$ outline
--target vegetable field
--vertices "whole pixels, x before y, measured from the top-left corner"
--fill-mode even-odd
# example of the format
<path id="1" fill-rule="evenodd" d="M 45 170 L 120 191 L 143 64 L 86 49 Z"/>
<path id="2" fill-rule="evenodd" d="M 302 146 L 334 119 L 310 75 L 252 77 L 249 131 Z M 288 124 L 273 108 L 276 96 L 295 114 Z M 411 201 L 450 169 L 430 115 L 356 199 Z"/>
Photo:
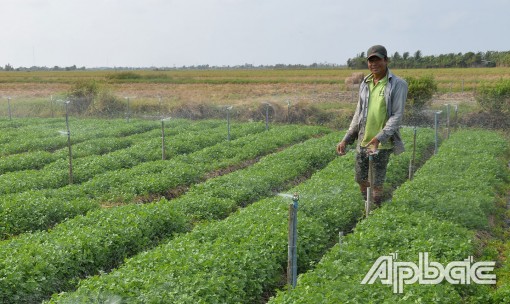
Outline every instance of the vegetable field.
<path id="1" fill-rule="evenodd" d="M 408 285 L 405 294 L 393 294 L 391 286 L 359 284 L 378 256 L 398 251 L 403 260 L 415 261 L 418 252 L 429 251 L 432 259 L 443 262 L 465 259 L 469 254 L 483 260 L 483 246 L 477 233 L 492 231 L 495 214 L 502 211 L 498 201 L 508 189 L 508 173 L 502 160 L 508 157 L 508 142 L 495 131 L 459 130 L 439 146 L 439 153 L 430 158 L 435 138 L 433 129 L 419 128 L 413 150 L 413 128 L 401 129 L 407 152 L 390 158 L 385 188 L 393 197 L 365 218 L 364 204 L 354 179 L 354 150 L 342 158 L 335 155 L 335 146 L 343 134 L 325 127 L 296 125 L 272 125 L 267 129 L 264 123 L 231 123 L 228 129 L 225 121 L 173 119 L 167 121 L 71 119 L 71 163 L 64 121 L 60 118 L 0 120 L 0 303 L 397 303 L 450 303 L 466 301 L 493 303 L 498 299 L 508 299 L 509 284 L 504 282 L 497 286 Z M 288 195 L 299 192 L 298 234 L 298 269 L 300 273 L 296 289 L 286 287 Z M 408 182 L 408 168 L 412 157 L 418 170 Z M 339 245 L 339 231 L 348 234 Z"/>

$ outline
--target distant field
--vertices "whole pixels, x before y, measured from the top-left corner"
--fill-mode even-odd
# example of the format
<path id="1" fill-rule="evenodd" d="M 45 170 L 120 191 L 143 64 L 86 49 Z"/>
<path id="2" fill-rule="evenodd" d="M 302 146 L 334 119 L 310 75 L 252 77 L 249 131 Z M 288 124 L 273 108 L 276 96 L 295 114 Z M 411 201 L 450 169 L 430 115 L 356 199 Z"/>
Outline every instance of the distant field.
<path id="1" fill-rule="evenodd" d="M 175 70 L 167 71 L 145 70 L 121 71 L 46 71 L 24 72 L 0 72 L 0 84 L 15 83 L 35 83 L 70 84 L 81 79 L 95 79 L 104 80 L 110 83 L 155 83 L 178 84 L 194 84 L 198 83 L 217 84 L 277 83 L 339 84 L 343 85 L 345 78 L 356 72 L 362 72 L 366 74 L 367 70 L 333 69 L 271 70 L 267 69 L 239 70 Z M 431 75 L 448 89 L 450 83 L 460 83 L 464 80 L 466 89 L 472 89 L 473 85 L 481 81 L 491 81 L 503 78 L 510 78 L 510 68 L 452 68 L 450 69 L 418 69 L 394 70 L 395 73 L 404 77 L 409 76 L 418 77 L 422 75 Z"/>
<path id="2" fill-rule="evenodd" d="M 158 112 L 174 113 L 177 108 L 186 117 L 196 117 L 200 107 L 215 107 L 219 109 L 228 105 L 234 105 L 243 112 L 244 118 L 257 119 L 264 117 L 264 103 L 270 103 L 274 111 L 279 113 L 280 119 L 287 112 L 289 104 L 308 108 L 313 107 L 326 110 L 333 115 L 348 116 L 353 109 L 358 87 L 345 84 L 345 79 L 355 73 L 361 72 L 367 74 L 368 70 L 329 69 L 282 70 L 178 70 L 166 71 L 144 70 L 122 71 L 57 71 L 35 72 L 0 72 L 0 116 L 7 116 L 8 106 L 7 98 L 11 97 L 11 113 L 16 116 L 39 116 L 48 117 L 61 114 L 63 108 L 52 105 L 51 100 L 65 99 L 65 94 L 77 81 L 95 79 L 116 96 L 123 99 L 129 96 L 133 114 L 148 115 Z M 426 69 L 392 70 L 396 74 L 405 78 L 432 75 L 438 84 L 438 94 L 434 102 L 440 105 L 445 103 L 464 104 L 471 110 L 474 104 L 473 93 L 480 82 L 489 82 L 510 78 L 510 68 L 470 68 L 468 69 Z"/>

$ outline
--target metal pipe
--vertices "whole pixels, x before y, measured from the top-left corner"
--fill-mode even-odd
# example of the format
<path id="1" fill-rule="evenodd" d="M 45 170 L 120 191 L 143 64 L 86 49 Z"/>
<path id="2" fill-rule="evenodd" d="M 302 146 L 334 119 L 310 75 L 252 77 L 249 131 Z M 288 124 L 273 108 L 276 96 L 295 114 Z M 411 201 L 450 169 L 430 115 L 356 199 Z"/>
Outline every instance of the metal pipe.
<path id="1" fill-rule="evenodd" d="M 372 206 L 373 200 L 373 190 L 374 180 L 373 159 L 373 154 L 369 154 L 369 169 L 368 174 L 369 182 L 369 186 L 367 189 L 366 213 L 367 218 L 369 214 Z"/>
<path id="2" fill-rule="evenodd" d="M 290 100 L 287 100 L 287 121 L 289 124 L 290 120 L 290 110 L 291 104 Z"/>
<path id="3" fill-rule="evenodd" d="M 450 104 L 446 104 L 446 138 L 449 139 L 450 131 Z"/>
<path id="4" fill-rule="evenodd" d="M 227 109 L 227 140 L 230 141 L 230 111 L 231 110 Z"/>
<path id="5" fill-rule="evenodd" d="M 50 108 L 51 116 L 53 119 L 54 115 L 54 106 L 53 97 L 54 96 L 50 95 Z"/>
<path id="6" fill-rule="evenodd" d="M 439 112 L 435 112 L 434 120 L 435 132 L 435 145 L 434 154 L 437 154 L 438 152 L 438 143 L 439 139 L 438 132 L 439 118 L 439 114 L 441 114 L 440 110 Z"/>
<path id="7" fill-rule="evenodd" d="M 126 122 L 128 122 L 129 124 L 130 118 L 130 102 L 129 97 L 125 97 L 127 103 L 126 104 Z"/>
<path id="8" fill-rule="evenodd" d="M 455 120 L 454 118 L 455 129 L 457 128 L 458 120 L 458 105 L 455 105 Z"/>
<path id="9" fill-rule="evenodd" d="M 412 180 L 413 176 L 414 169 L 414 165 L 416 152 L 416 143 L 417 129 L 418 128 L 414 127 L 413 134 L 413 149 L 412 158 L 410 159 L 409 172 L 409 180 Z"/>
<path id="10" fill-rule="evenodd" d="M 265 104 L 266 112 L 265 119 L 266 131 L 270 130 L 269 129 L 269 103 L 267 103 Z"/>
<path id="11" fill-rule="evenodd" d="M 68 114 L 68 105 L 70 102 L 69 100 L 65 102 L 66 118 L 66 123 L 68 142 L 69 164 L 69 184 L 73 184 L 73 179 L 72 160 L 72 149 L 70 132 Z"/>
<path id="12" fill-rule="evenodd" d="M 365 215 L 367 218 L 369 214 L 371 209 L 372 201 L 372 189 L 371 187 L 367 187 L 367 198 L 365 204 Z"/>
<path id="13" fill-rule="evenodd" d="M 11 110 L 11 106 L 10 101 L 11 101 L 11 97 L 8 97 L 8 106 L 9 120 L 12 120 Z"/>
<path id="14" fill-rule="evenodd" d="M 297 214 L 299 197 L 298 194 L 294 194 L 292 198 L 293 202 L 292 204 L 289 204 L 288 235 L 288 260 L 287 275 L 287 279 L 289 290 L 296 287 L 297 281 Z"/>
<path id="15" fill-rule="evenodd" d="M 165 136 L 164 125 L 164 121 L 162 118 L 161 123 L 162 140 L 162 160 L 164 160 L 166 159 L 165 142 Z"/>

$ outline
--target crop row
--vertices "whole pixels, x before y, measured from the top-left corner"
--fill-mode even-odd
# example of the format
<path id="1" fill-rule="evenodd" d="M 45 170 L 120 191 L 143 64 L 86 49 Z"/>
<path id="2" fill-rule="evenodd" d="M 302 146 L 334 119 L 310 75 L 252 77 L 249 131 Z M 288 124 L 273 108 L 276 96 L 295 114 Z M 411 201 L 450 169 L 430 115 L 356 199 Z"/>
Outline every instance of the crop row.
<path id="1" fill-rule="evenodd" d="M 102 173 L 132 167 L 144 162 L 161 160 L 162 156 L 161 145 L 161 131 L 155 131 L 151 137 L 141 135 L 137 143 L 124 149 L 120 147 L 131 145 L 130 141 L 123 138 L 115 139 L 108 138 L 85 142 L 90 151 L 95 151 L 100 153 L 73 160 L 73 183 L 82 183 Z M 16 193 L 33 190 L 63 187 L 69 183 L 69 166 L 67 158 L 61 158 L 39 170 L 29 170 L 6 173 L 0 176 L 0 194 Z M 191 132 L 182 132 L 176 135 L 168 137 L 165 141 L 166 150 L 169 158 L 177 154 L 190 153 L 225 140 L 225 128 L 221 127 L 205 128 L 199 131 Z M 260 124 L 242 124 L 233 131 L 232 138 L 264 131 L 264 126 Z M 113 147 L 119 147 L 117 151 L 101 155 L 101 151 L 106 153 L 108 148 L 101 149 L 98 142 L 106 142 L 106 146 Z"/>
<path id="2" fill-rule="evenodd" d="M 281 285 L 287 258 L 287 220 L 289 199 L 276 196 L 255 203 L 222 221 L 200 226 L 188 234 L 177 237 L 165 244 L 131 258 L 121 267 L 107 275 L 97 276 L 81 281 L 79 288 L 76 292 L 55 296 L 52 301 L 56 303 L 66 303 L 96 301 L 102 302 L 114 300 L 129 303 L 261 303 L 263 294 Z M 290 190 L 300 194 L 299 211 L 299 236 L 298 243 L 299 269 L 306 269 L 324 253 L 340 230 L 349 231 L 363 214 L 363 202 L 353 175 L 353 152 L 344 157 L 336 159 L 325 168 L 313 175 L 311 179 Z M 431 136 L 426 136 L 428 143 L 419 146 L 424 147 L 432 142 Z M 409 152 L 401 156 L 409 158 Z M 407 166 L 407 162 L 402 162 L 402 166 Z M 341 137 L 336 136 L 335 143 Z"/>
<path id="3" fill-rule="evenodd" d="M 429 262 L 438 262 L 444 265 L 456 261 L 463 261 L 474 254 L 480 245 L 475 240 L 475 229 L 488 229 L 487 217 L 494 209 L 496 190 L 505 180 L 504 168 L 498 158 L 508 150 L 508 143 L 498 134 L 487 131 L 459 131 L 441 146 L 439 153 L 429 160 L 418 172 L 413 180 L 406 183 L 395 191 L 392 202 L 375 211 L 368 219 L 357 225 L 355 232 L 347 236 L 342 244 L 338 244 L 326 254 L 314 270 L 300 276 L 296 289 L 291 292 L 280 292 L 269 303 L 463 303 L 469 296 L 478 303 L 487 301 L 487 289 L 480 285 L 454 285 L 444 282 L 438 285 L 421 285 L 417 283 L 403 286 L 403 293 L 395 293 L 395 281 L 383 285 L 379 280 L 386 274 L 382 272 L 374 284 L 362 285 L 361 282 L 379 257 L 398 253 L 397 261 L 413 262 L 418 265 L 419 253 L 428 253 Z"/>
<path id="4" fill-rule="evenodd" d="M 326 129 L 318 127 L 308 127 L 282 126 L 273 128 L 267 132 L 248 135 L 235 140 L 222 142 L 193 153 L 177 156 L 169 160 L 142 163 L 129 169 L 123 169 L 107 172 L 96 176 L 83 184 L 71 185 L 57 189 L 47 189 L 0 196 L 0 236 L 4 238 L 27 231 L 46 229 L 59 222 L 98 207 L 107 200 L 125 203 L 131 201 L 138 196 L 161 196 L 166 195 L 168 191 L 193 184 L 205 178 L 208 173 L 218 170 L 241 165 L 245 162 L 274 151 L 283 146 L 292 144 L 327 131 Z"/>
<path id="5" fill-rule="evenodd" d="M 15 140 L 11 142 L 5 140 L 0 145 L 5 155 L 0 160 L 0 174 L 8 172 L 42 168 L 47 164 L 57 160 L 67 158 L 68 154 L 67 145 L 67 136 L 62 136 L 59 132 L 59 128 L 55 127 L 51 119 L 49 125 L 29 125 L 34 128 L 13 128 L 6 130 L 10 135 L 6 138 L 15 137 Z M 78 128 L 79 131 L 71 130 L 72 136 L 72 140 L 73 158 L 77 158 L 97 154 L 103 154 L 121 148 L 127 144 L 120 142 L 120 148 L 115 141 L 121 139 L 128 141 L 137 138 L 131 136 L 150 131 L 159 127 L 158 123 L 145 121 L 136 122 L 129 124 L 117 121 L 79 120 L 75 122 L 80 126 L 83 124 L 88 127 L 93 122 L 94 129 L 87 127 Z M 183 120 L 182 127 L 190 124 Z M 62 126 L 58 126 L 62 132 Z"/>
<path id="6" fill-rule="evenodd" d="M 49 124 L 37 125 L 30 125 L 19 128 L 14 127 L 9 129 L 2 130 L 5 134 L 2 142 L 0 146 L 0 155 L 4 156 L 13 154 L 43 150 L 52 152 L 67 146 L 67 137 L 59 133 L 66 130 L 65 122 L 62 119 L 60 124 L 52 123 L 54 120 L 42 120 L 51 122 Z M 158 124 L 152 121 L 136 120 L 128 124 L 117 120 L 100 120 L 87 119 L 83 120 L 73 120 L 70 122 L 71 126 L 72 143 L 79 143 L 94 138 L 117 136 L 124 136 L 148 131 L 159 127 Z"/>
<path id="7" fill-rule="evenodd" d="M 501 268 L 500 267 L 496 273 L 497 275 L 497 284 L 496 289 L 492 290 L 491 297 L 494 303 L 510 303 L 510 240 L 507 238 L 502 246 L 502 250 L 503 262 Z"/>
<path id="8" fill-rule="evenodd" d="M 225 175 L 210 179 L 203 183 L 193 186 L 185 195 L 170 201 L 163 199 L 153 204 L 134 204 L 93 211 L 84 216 L 74 218 L 54 227 L 51 231 L 26 234 L 0 244 L 0 277 L 6 278 L 0 281 L 1 303 L 31 303 L 48 297 L 54 292 L 73 289 L 77 279 L 116 267 L 127 257 L 151 247 L 175 233 L 188 231 L 196 221 L 209 221 L 223 218 L 240 206 L 244 206 L 250 203 L 286 187 L 295 180 L 324 166 L 334 158 L 334 143 L 338 140 L 339 134 L 331 134 L 321 138 L 312 139 L 267 156 L 251 166 Z M 284 138 L 287 134 L 300 132 L 289 128 L 287 132 L 277 131 L 279 137 Z M 249 149 L 255 148 L 247 144 L 244 148 Z"/>
<path id="9" fill-rule="evenodd" d="M 96 129 L 91 131 L 87 128 L 80 130 L 81 134 L 79 140 L 74 136 L 74 131 L 72 131 L 72 155 L 74 159 L 95 155 L 101 155 L 125 148 L 152 139 L 161 138 L 161 126 L 156 122 L 137 122 L 126 124 L 125 122 L 99 121 L 94 120 Z M 28 148 L 25 146 L 35 144 L 25 136 L 37 137 L 39 141 L 50 141 L 55 140 L 55 134 L 58 134 L 56 130 L 50 129 L 52 137 L 43 139 L 39 134 L 39 130 L 19 130 L 13 129 L 18 135 L 23 134 L 23 142 L 27 152 L 12 154 L 5 156 L 0 159 L 0 173 L 33 169 L 37 170 L 52 162 L 59 160 L 63 161 L 67 161 L 68 155 L 68 150 L 67 146 L 56 150 L 52 149 L 46 150 L 35 150 L 37 147 Z M 185 120 L 173 120 L 166 123 L 165 132 L 170 140 L 173 135 L 219 127 L 220 121 L 206 121 L 191 123 Z M 59 135 L 59 143 L 64 138 L 67 145 L 67 137 Z M 10 145 L 19 149 L 20 147 L 17 143 Z M 10 149 L 4 145 L 0 145 L 4 149 Z"/>

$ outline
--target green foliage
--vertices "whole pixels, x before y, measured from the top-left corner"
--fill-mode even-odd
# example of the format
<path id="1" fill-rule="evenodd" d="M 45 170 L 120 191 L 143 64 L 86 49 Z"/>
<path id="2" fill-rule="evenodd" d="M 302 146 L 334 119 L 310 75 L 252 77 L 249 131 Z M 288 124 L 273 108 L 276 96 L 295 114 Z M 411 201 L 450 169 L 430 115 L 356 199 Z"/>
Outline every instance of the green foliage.
<path id="1" fill-rule="evenodd" d="M 79 98 L 92 99 L 99 94 L 100 90 L 101 90 L 99 82 L 96 80 L 81 80 L 79 81 L 78 81 L 70 88 L 68 92 L 68 96 L 71 98 Z"/>
<path id="2" fill-rule="evenodd" d="M 282 267 L 286 264 L 287 216 L 289 199 L 274 197 L 259 201 L 222 221 L 199 226 L 190 233 L 177 238 L 155 249 L 130 259 L 127 264 L 110 276 L 95 277 L 82 282 L 78 292 L 60 297 L 54 297 L 54 301 L 63 303 L 115 294 L 128 303 L 145 302 L 186 303 L 214 303 L 237 302 L 254 303 L 259 301 L 265 289 L 280 284 Z M 350 157 L 337 158 L 334 165 L 315 174 L 310 181 L 295 188 L 291 191 L 299 191 L 303 202 L 300 208 L 300 267 L 306 267 L 309 262 L 319 258 L 335 229 L 351 226 L 362 213 L 362 203 L 353 179 L 351 153 Z M 319 143 L 316 139 L 309 143 L 298 148 L 290 154 L 300 156 L 295 159 L 279 158 L 279 162 L 286 163 L 285 167 L 277 166 L 275 171 L 285 175 L 301 166 L 295 160 L 303 161 L 303 157 L 312 156 L 312 151 L 304 153 L 298 151 Z M 326 140 L 320 140 L 322 148 L 317 153 L 329 155 L 323 163 L 335 157 L 329 147 L 338 140 L 339 134 L 334 134 Z M 261 170 L 261 178 L 251 178 L 252 174 L 245 175 L 247 180 L 266 183 L 275 176 L 267 172 L 263 178 Z M 342 208 L 346 211 L 340 218 L 332 215 L 337 208 Z M 338 171 L 351 172 L 342 177 L 339 184 Z M 223 195 L 230 195 L 233 191 L 223 191 Z M 218 192 L 222 189 L 211 188 Z M 342 223 L 340 219 L 349 220 Z M 151 266 L 146 265 L 151 260 Z"/>
<path id="3" fill-rule="evenodd" d="M 408 84 L 408 104 L 414 109 L 418 110 L 423 108 L 427 106 L 432 98 L 433 94 L 437 91 L 437 84 L 434 79 L 432 75 L 425 75 L 417 78 L 409 76 L 405 78 Z"/>
<path id="4" fill-rule="evenodd" d="M 413 68 L 411 69 L 424 68 L 466 68 L 473 67 L 477 68 L 482 67 L 502 67 L 509 66 L 510 62 L 509 58 L 510 52 L 508 51 L 498 52 L 494 51 L 480 52 L 455 53 L 441 54 L 437 56 L 435 55 L 428 55 L 424 56 L 420 50 L 416 50 L 411 57 L 409 52 L 403 52 L 402 57 L 399 52 L 395 52 L 390 58 L 390 62 L 394 68 L 404 69 Z M 360 62 L 366 61 L 364 52 L 363 52 L 354 58 L 349 58 L 347 62 L 348 67 L 353 68 L 360 68 Z"/>
<path id="5" fill-rule="evenodd" d="M 95 99 L 99 94 L 102 89 L 98 81 L 93 79 L 94 80 L 79 80 L 71 87 L 67 93 L 67 97 L 69 98 L 72 103 L 70 105 L 69 112 L 72 113 L 82 114 L 86 112 Z"/>
<path id="6" fill-rule="evenodd" d="M 281 303 L 466 303 L 467 297 L 474 303 L 491 303 L 485 287 L 473 284 L 464 286 L 448 284 L 430 285 L 404 285 L 404 294 L 394 294 L 391 286 L 386 286 L 378 282 L 371 285 L 361 285 L 360 283 L 378 257 L 392 253 L 398 253 L 398 260 L 418 263 L 418 253 L 429 252 L 429 261 L 437 261 L 444 265 L 450 262 L 463 260 L 476 252 L 475 232 L 467 228 L 487 228 L 487 213 L 494 208 L 495 190 L 505 177 L 504 168 L 499 162 L 498 157 L 505 154 L 509 145 L 498 133 L 482 131 L 462 131 L 452 135 L 451 139 L 441 146 L 440 153 L 432 157 L 417 173 L 412 181 L 407 182 L 395 191 L 392 202 L 373 212 L 369 218 L 357 225 L 354 233 L 345 237 L 343 244 L 336 246 L 325 255 L 314 270 L 301 276 L 298 281 L 298 287 L 291 292 L 279 292 L 277 296 L 268 302 L 272 304 Z M 508 299 L 508 293 L 502 291 L 498 299 Z"/>
<path id="7" fill-rule="evenodd" d="M 203 131 L 186 132 L 186 128 L 182 129 L 176 128 L 180 134 L 171 137 L 167 144 L 174 146 L 168 149 L 169 153 L 191 153 L 166 161 L 161 161 L 161 140 L 157 137 L 161 132 L 141 134 L 136 145 L 100 156 L 94 155 L 76 160 L 73 173 L 75 181 L 73 185 L 64 187 L 68 182 L 68 169 L 66 160 L 61 159 L 38 171 L 32 170 L 13 172 L 0 176 L 3 183 L 0 189 L 7 196 L 0 196 L 0 222 L 3 228 L 0 232 L 0 238 L 5 238 L 25 231 L 45 229 L 60 221 L 86 211 L 78 205 L 73 211 L 73 204 L 65 208 L 66 212 L 53 212 L 54 208 L 67 203 L 61 199 L 61 193 L 72 192 L 76 200 L 89 200 L 91 206 L 97 206 L 100 201 L 129 201 L 138 196 L 155 194 L 164 195 L 168 191 L 197 181 L 208 172 L 240 163 L 252 157 L 256 157 L 277 149 L 280 145 L 289 143 L 288 138 L 296 141 L 321 132 L 319 128 L 305 128 L 262 146 L 263 135 L 259 135 L 257 140 L 248 136 L 246 141 L 253 140 L 254 148 L 240 153 L 243 147 L 239 146 L 237 150 L 229 149 L 224 140 L 225 127 L 207 128 L 218 124 L 218 121 L 206 121 L 192 124 Z M 265 129 L 263 124 L 253 124 L 240 125 L 232 133 L 233 139 L 249 134 L 260 133 Z M 45 204 L 33 205 L 28 202 L 23 204 L 12 202 L 21 201 L 28 189 L 42 189 L 41 194 L 33 194 L 44 198 Z M 211 150 L 200 150 L 210 145 L 215 146 L 213 154 L 208 154 Z M 39 216 L 45 209 L 54 216 Z M 168 125 L 185 123 L 179 119 Z M 237 145 L 246 145 L 245 141 L 238 141 Z M 31 207 L 36 207 L 37 212 L 30 212 Z M 53 187 L 56 191 L 45 191 Z M 219 154 L 224 152 L 224 158 Z M 277 135 L 277 131 L 270 134 Z"/>
<path id="8" fill-rule="evenodd" d="M 106 76 L 107 80 L 115 82 L 121 81 L 120 82 L 126 81 L 135 82 L 158 81 L 158 80 L 167 82 L 168 80 L 172 81 L 167 74 L 154 72 L 149 74 L 145 73 L 137 73 L 129 71 L 119 72 L 110 74 Z"/>
<path id="9" fill-rule="evenodd" d="M 118 97 L 111 93 L 106 84 L 94 79 L 90 80 L 79 80 L 73 85 L 67 93 L 67 96 L 71 102 L 69 108 L 70 113 L 102 116 L 113 117 L 122 115 L 125 111 L 126 106 L 125 102 L 122 98 Z M 138 75 L 130 72 L 126 72 L 114 75 L 119 75 L 120 79 L 133 79 L 131 74 Z M 123 74 L 127 74 L 124 78 Z"/>
<path id="10" fill-rule="evenodd" d="M 157 303 L 260 303 L 264 293 L 283 284 L 282 277 L 287 261 L 287 220 L 289 200 L 278 196 L 256 202 L 220 222 L 213 222 L 199 226 L 190 233 L 176 238 L 165 244 L 127 260 L 126 264 L 109 274 L 82 280 L 76 292 L 54 296 L 51 302 L 62 303 L 87 302 L 97 299 L 105 300 L 113 297 L 126 303 L 152 302 Z M 299 270 L 304 271 L 317 261 L 326 249 L 337 236 L 339 230 L 348 231 L 363 214 L 363 205 L 358 186 L 354 181 L 353 152 L 334 160 L 325 168 L 317 172 L 307 181 L 287 192 L 299 192 Z M 276 184 L 278 177 L 268 172 L 269 168 L 284 176 L 303 167 L 307 161 L 322 166 L 334 157 L 332 150 L 340 134 L 332 134 L 318 140 L 311 140 L 278 153 L 278 160 L 271 161 L 267 169 L 260 170 L 255 168 L 236 174 L 228 181 L 219 181 L 191 189 L 200 193 L 211 191 L 214 197 L 223 197 L 244 201 L 246 193 L 252 192 L 239 189 L 242 181 L 246 181 L 245 187 L 249 184 Z M 267 161 L 273 157 L 269 156 L 260 162 Z M 400 166 L 406 166 L 408 162 L 401 162 Z"/>
<path id="11" fill-rule="evenodd" d="M 113 73 L 107 76 L 107 79 L 114 80 L 132 80 L 141 79 L 142 77 L 142 75 L 138 74 L 138 73 L 126 71 L 126 72 Z"/>
<path id="12" fill-rule="evenodd" d="M 113 117 L 120 116 L 125 111 L 126 107 L 126 102 L 121 98 L 114 95 L 108 90 L 102 90 L 94 99 L 93 103 L 89 107 L 87 110 L 87 114 L 101 116 Z"/>
<path id="13" fill-rule="evenodd" d="M 502 79 L 494 84 L 490 84 L 486 82 L 482 83 L 476 93 L 476 99 L 481 108 L 485 111 L 492 113 L 499 113 L 510 114 L 510 80 L 506 79 Z"/>
<path id="14" fill-rule="evenodd" d="M 489 229 L 488 217 L 495 209 L 494 189 L 500 186 L 507 179 L 502 165 L 497 158 L 508 151 L 508 142 L 497 133 L 489 131 L 460 131 L 453 134 L 440 148 L 440 153 L 434 156 L 417 173 L 412 183 L 403 184 L 394 195 L 394 200 L 411 207 L 416 210 L 423 210 L 440 218 L 446 219 L 471 229 Z M 458 149 L 465 146 L 469 142 L 469 148 Z"/>
<path id="15" fill-rule="evenodd" d="M 203 184 L 195 186 L 185 195 L 173 201 L 162 200 L 156 203 L 144 205 L 132 204 L 109 209 L 100 209 L 64 222 L 46 233 L 26 234 L 3 243 L 0 258 L 8 267 L 0 268 L 0 274 L 17 273 L 16 277 L 0 281 L 0 290 L 8 290 L 12 286 L 19 286 L 0 296 L 1 302 L 12 302 L 15 298 L 19 304 L 47 298 L 52 292 L 72 289 L 76 279 L 116 267 L 127 257 L 153 246 L 164 239 L 171 238 L 173 233 L 187 231 L 192 223 L 198 220 L 215 220 L 223 218 L 240 206 L 269 195 L 276 189 L 282 188 L 300 176 L 326 165 L 335 155 L 329 147 L 339 138 L 338 133 L 319 139 L 313 139 L 267 156 L 248 168 L 209 180 Z M 288 128 L 284 135 L 281 130 L 274 134 L 280 138 L 295 136 L 292 128 Z M 37 256 L 38 271 L 32 271 L 33 260 L 31 256 Z M 243 144 L 247 151 L 252 147 Z M 255 143 L 260 146 L 261 142 Z"/>

